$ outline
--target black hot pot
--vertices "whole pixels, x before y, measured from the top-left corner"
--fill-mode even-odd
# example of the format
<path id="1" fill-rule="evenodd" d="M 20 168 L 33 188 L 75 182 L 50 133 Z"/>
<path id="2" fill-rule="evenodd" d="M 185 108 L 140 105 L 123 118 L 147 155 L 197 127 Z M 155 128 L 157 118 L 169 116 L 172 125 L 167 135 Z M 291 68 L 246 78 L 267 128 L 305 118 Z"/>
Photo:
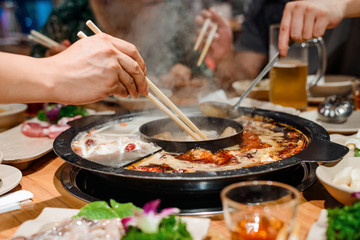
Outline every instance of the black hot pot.
<path id="1" fill-rule="evenodd" d="M 265 118 L 269 118 L 280 123 L 284 123 L 299 130 L 307 136 L 309 140 L 308 146 L 303 150 L 297 154 L 285 159 L 275 162 L 257 166 L 232 170 L 189 173 L 164 173 L 144 172 L 129 170 L 125 168 L 118 168 L 102 165 L 83 158 L 76 154 L 72 149 L 72 142 L 77 136 L 81 132 L 87 131 L 111 124 L 129 121 L 136 117 L 148 114 L 154 114 L 154 111 L 150 112 L 144 112 L 122 115 L 113 115 L 88 117 L 75 121 L 71 128 L 59 135 L 54 142 L 54 150 L 56 154 L 67 162 L 79 168 L 84 169 L 98 176 L 122 187 L 136 191 L 157 193 L 165 193 L 166 195 L 179 196 L 187 195 L 193 197 L 200 195 L 218 196 L 221 190 L 226 186 L 232 183 L 240 181 L 259 179 L 274 180 L 286 178 L 296 168 L 302 163 L 311 162 L 329 162 L 339 160 L 349 151 L 347 147 L 331 142 L 327 131 L 319 125 L 309 120 L 297 116 L 284 113 L 252 108 L 238 108 L 243 114 L 252 116 L 257 115 Z M 199 110 L 194 108 L 183 109 L 186 114 L 194 114 L 200 115 Z"/>

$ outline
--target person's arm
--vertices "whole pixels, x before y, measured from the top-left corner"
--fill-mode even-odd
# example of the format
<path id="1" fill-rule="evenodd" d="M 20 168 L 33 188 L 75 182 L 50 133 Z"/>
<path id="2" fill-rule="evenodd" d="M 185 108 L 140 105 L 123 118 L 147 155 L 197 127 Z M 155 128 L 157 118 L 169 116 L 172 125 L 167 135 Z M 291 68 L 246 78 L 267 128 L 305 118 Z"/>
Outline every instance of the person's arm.
<path id="1" fill-rule="evenodd" d="M 280 26 L 279 43 L 279 52 L 282 57 L 287 55 L 289 40 L 290 39 L 297 42 L 301 42 L 309 40 L 313 38 L 323 36 L 326 29 L 335 27 L 340 23 L 343 18 L 360 16 L 360 0 L 307 0 L 305 1 L 296 1 L 287 3 L 284 10 Z"/>
<path id="2" fill-rule="evenodd" d="M 129 43 L 102 33 L 78 41 L 64 51 L 54 56 L 46 58 L 36 58 L 12 54 L 0 53 L 0 103 L 12 103 L 21 102 L 25 103 L 38 102 L 55 102 L 67 104 L 84 104 L 100 100 L 110 95 L 131 96 L 137 98 L 138 94 L 147 95 L 148 90 L 145 78 L 146 71 L 144 62 L 135 46 Z"/>

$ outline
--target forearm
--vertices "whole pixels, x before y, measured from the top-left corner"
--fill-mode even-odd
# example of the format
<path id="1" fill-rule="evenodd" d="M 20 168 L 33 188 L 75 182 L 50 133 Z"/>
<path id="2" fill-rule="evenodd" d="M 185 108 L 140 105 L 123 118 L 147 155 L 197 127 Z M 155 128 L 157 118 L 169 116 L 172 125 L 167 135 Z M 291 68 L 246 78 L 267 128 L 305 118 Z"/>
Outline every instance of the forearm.
<path id="1" fill-rule="evenodd" d="M 341 0 L 344 2 L 345 8 L 345 12 L 344 17 L 347 18 L 356 17 L 360 17 L 360 1 L 358 0 Z"/>
<path id="2" fill-rule="evenodd" d="M 45 65 L 41 63 L 43 60 L 26 56 L 4 53 L 0 53 L 0 77 L 1 75 L 0 84 L 0 103 L 17 103 L 46 102 L 50 97 L 49 89 L 52 81 L 48 81 L 51 77 L 49 73 L 49 68 Z"/>

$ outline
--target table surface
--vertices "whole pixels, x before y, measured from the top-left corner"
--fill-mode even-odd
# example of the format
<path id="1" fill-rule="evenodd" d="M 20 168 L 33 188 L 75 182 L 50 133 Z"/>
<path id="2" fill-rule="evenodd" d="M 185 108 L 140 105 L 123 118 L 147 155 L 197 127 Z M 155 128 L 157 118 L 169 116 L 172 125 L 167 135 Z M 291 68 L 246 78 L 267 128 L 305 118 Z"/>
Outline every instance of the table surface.
<path id="1" fill-rule="evenodd" d="M 21 224 L 26 221 L 36 218 L 45 207 L 68 208 L 79 209 L 88 203 L 73 196 L 64 189 L 60 180 L 61 168 L 65 162 L 52 151 L 32 163 L 28 168 L 22 171 L 23 175 L 19 185 L 10 192 L 21 190 L 26 190 L 31 191 L 34 195 L 31 203 L 26 204 L 19 210 L 1 214 L 0 221 L 0 239 L 6 239 L 11 238 Z M 312 225 L 317 219 L 322 209 L 330 207 L 342 206 L 337 201 L 330 196 L 322 185 L 317 181 L 309 188 L 302 193 L 302 202 L 299 207 L 297 221 L 299 228 L 298 234 L 300 239 L 305 239 L 308 232 Z M 211 216 L 211 223 L 207 239 L 217 240 L 226 239 L 230 239 L 230 234 L 225 225 L 222 214 Z"/>

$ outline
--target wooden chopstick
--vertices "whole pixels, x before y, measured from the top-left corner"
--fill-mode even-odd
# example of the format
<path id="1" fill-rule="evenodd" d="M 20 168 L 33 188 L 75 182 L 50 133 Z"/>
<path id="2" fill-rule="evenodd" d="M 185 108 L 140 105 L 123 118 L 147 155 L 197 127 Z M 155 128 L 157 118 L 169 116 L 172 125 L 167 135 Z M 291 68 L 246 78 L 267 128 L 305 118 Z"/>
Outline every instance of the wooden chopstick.
<path id="1" fill-rule="evenodd" d="M 57 42 L 44 35 L 39 32 L 35 30 L 31 30 L 30 33 L 29 39 L 30 39 L 38 43 L 50 48 L 51 47 L 58 46 L 61 44 Z M 33 37 L 30 37 L 31 36 Z"/>
<path id="2" fill-rule="evenodd" d="M 86 23 L 86 24 L 95 34 L 103 32 L 90 20 L 89 19 Z"/>
<path id="3" fill-rule="evenodd" d="M 197 61 L 197 66 L 200 66 L 206 55 L 213 40 L 215 36 L 217 29 L 218 25 L 216 24 L 214 24 L 209 34 L 204 47 L 199 58 L 198 63 Z"/>
<path id="4" fill-rule="evenodd" d="M 147 96 L 148 99 L 155 104 L 158 108 L 164 112 L 174 121 L 187 133 L 194 139 L 197 141 L 203 140 L 195 133 L 183 122 L 173 113 L 164 105 L 156 98 L 150 93 Z"/>
<path id="5" fill-rule="evenodd" d="M 29 39 L 45 47 L 50 48 L 53 46 L 47 42 L 45 42 L 42 40 L 33 36 L 34 35 L 28 35 L 28 39 Z"/>
<path id="6" fill-rule="evenodd" d="M 174 112 L 178 114 L 178 116 L 189 126 L 187 126 L 174 114 L 170 111 L 159 101 L 150 93 L 146 97 L 162 110 L 191 136 L 196 140 L 208 140 L 206 136 L 192 123 L 190 119 L 185 116 L 176 106 L 176 105 L 172 103 L 170 99 L 167 98 L 165 94 L 163 94 L 146 76 L 146 80 L 150 88 L 160 99 L 164 101 L 164 103 L 168 105 Z M 95 34 L 100 33 L 101 33 L 101 31 L 91 20 L 87 20 L 86 24 Z M 79 32 L 78 35 L 79 37 L 84 35 L 86 36 L 83 32 Z"/>
<path id="7" fill-rule="evenodd" d="M 157 88 L 155 84 L 153 84 L 146 76 L 146 79 L 147 83 L 152 91 L 164 102 L 177 114 L 193 131 L 199 135 L 202 140 L 208 140 L 206 136 L 202 133 L 200 129 L 198 129 L 194 123 L 175 105 L 171 100 L 167 98 L 165 94 Z"/>
<path id="8" fill-rule="evenodd" d="M 207 30 L 210 25 L 211 21 L 210 18 L 207 18 L 205 21 L 199 34 L 194 47 L 194 51 L 197 51 L 204 37 Z"/>

